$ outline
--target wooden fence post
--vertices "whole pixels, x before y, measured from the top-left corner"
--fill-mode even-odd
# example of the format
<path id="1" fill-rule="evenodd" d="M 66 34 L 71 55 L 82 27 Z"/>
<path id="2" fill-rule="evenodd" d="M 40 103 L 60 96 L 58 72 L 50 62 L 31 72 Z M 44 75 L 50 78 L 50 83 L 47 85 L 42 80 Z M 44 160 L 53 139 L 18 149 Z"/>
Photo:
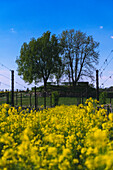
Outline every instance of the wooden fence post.
<path id="1" fill-rule="evenodd" d="M 88 100 L 89 95 L 88 97 L 88 84 L 87 82 L 86 89 L 86 97 Z"/>
<path id="2" fill-rule="evenodd" d="M 30 95 L 30 108 L 32 104 L 31 103 L 31 92 Z"/>
<path id="3" fill-rule="evenodd" d="M 9 104 L 9 92 L 7 92 L 7 104 Z"/>
<path id="4" fill-rule="evenodd" d="M 17 94 L 18 92 L 16 92 L 16 105 L 18 104 L 17 97 L 18 99 Z"/>
<path id="5" fill-rule="evenodd" d="M 111 105 L 111 100 L 112 98 L 110 96 L 110 103 Z"/>
<path id="6" fill-rule="evenodd" d="M 44 107 L 46 110 L 46 91 L 44 91 Z"/>
<path id="7" fill-rule="evenodd" d="M 22 91 L 21 93 L 21 108 L 22 106 Z"/>
<path id="8" fill-rule="evenodd" d="M 50 93 L 50 107 L 52 107 L 52 93 Z"/>
<path id="9" fill-rule="evenodd" d="M 96 96 L 98 102 L 99 100 L 99 83 L 98 70 L 96 70 Z"/>
<path id="10" fill-rule="evenodd" d="M 81 95 L 82 103 L 83 105 L 83 95 L 81 91 Z"/>
<path id="11" fill-rule="evenodd" d="M 11 70 L 11 105 L 14 106 L 14 70 Z"/>
<path id="12" fill-rule="evenodd" d="M 35 111 L 37 108 L 37 100 L 36 89 L 36 85 L 35 87 Z"/>

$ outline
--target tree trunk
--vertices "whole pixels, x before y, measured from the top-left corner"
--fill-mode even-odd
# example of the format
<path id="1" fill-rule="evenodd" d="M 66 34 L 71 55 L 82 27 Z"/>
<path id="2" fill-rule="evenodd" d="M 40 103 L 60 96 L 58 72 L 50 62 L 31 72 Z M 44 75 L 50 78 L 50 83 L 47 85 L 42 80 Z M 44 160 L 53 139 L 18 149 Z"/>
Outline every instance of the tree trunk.
<path id="1" fill-rule="evenodd" d="M 70 55 L 70 51 L 69 54 L 69 63 L 71 70 L 71 74 L 72 82 L 74 82 L 73 71 L 73 65 L 72 60 Z"/>
<path id="2" fill-rule="evenodd" d="M 75 64 L 76 62 L 75 67 L 75 82 L 77 78 L 78 66 L 78 59 L 76 54 L 76 57 Z"/>
<path id="3" fill-rule="evenodd" d="M 47 81 L 48 80 L 44 79 L 44 89 L 45 93 L 47 89 Z"/>
<path id="4" fill-rule="evenodd" d="M 46 95 L 47 85 L 47 81 L 48 80 L 44 79 L 44 107 L 46 110 Z"/>

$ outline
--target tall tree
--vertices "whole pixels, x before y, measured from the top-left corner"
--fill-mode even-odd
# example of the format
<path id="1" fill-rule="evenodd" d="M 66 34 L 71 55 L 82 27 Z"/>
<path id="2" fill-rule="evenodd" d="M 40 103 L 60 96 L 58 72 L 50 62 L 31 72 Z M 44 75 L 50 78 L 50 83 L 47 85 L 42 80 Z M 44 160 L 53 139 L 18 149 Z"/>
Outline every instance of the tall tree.
<path id="1" fill-rule="evenodd" d="M 60 48 L 57 37 L 54 35 L 51 36 L 51 33 L 48 31 L 42 35 L 43 36 L 37 39 L 38 40 L 33 39 L 27 44 L 28 43 L 24 43 L 21 48 L 20 52 L 20 56 L 16 59 L 16 62 L 18 66 L 18 68 L 17 70 L 19 75 L 23 75 L 23 80 L 24 80 L 30 84 L 34 81 L 36 83 L 37 83 L 43 80 L 44 84 L 44 88 L 46 92 L 46 90 L 47 82 L 50 76 L 56 73 L 60 61 L 60 65 L 61 63 L 61 58 L 59 57 L 60 49 Z"/>
<path id="2" fill-rule="evenodd" d="M 65 64 L 63 62 L 61 57 L 60 56 L 58 67 L 57 65 L 55 76 L 56 82 L 58 86 L 59 84 L 60 83 L 62 78 L 64 74 Z"/>
<path id="3" fill-rule="evenodd" d="M 95 41 L 94 40 L 92 36 L 87 36 L 86 33 L 84 33 L 80 31 L 76 31 L 76 33 L 73 29 L 71 30 L 67 30 L 62 32 L 59 39 L 63 49 L 63 53 L 64 61 L 66 65 L 66 73 L 68 76 L 70 80 L 70 77 L 73 83 L 73 86 L 75 86 L 79 79 L 85 76 L 86 76 L 92 79 L 93 81 L 94 75 L 93 77 L 93 72 L 95 69 L 95 64 L 98 64 L 99 53 L 97 50 L 99 43 Z"/>

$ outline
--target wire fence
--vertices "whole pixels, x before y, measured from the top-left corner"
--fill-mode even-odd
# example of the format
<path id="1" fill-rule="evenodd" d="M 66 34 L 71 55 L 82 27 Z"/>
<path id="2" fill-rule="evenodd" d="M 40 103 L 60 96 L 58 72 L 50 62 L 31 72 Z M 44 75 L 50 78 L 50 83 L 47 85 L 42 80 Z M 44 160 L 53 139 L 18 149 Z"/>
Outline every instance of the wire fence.
<path id="1" fill-rule="evenodd" d="M 68 105 L 84 103 L 88 96 L 80 93 L 74 93 L 76 94 L 70 92 L 70 95 L 68 92 L 64 92 L 60 93 L 58 97 L 56 97 L 56 100 L 59 100 L 55 102 L 55 96 L 52 95 L 52 92 L 31 92 L 21 91 L 19 92 L 14 92 L 14 106 L 16 107 L 20 106 L 24 108 L 27 107 L 38 109 L 42 107 L 43 106 L 44 108 L 53 107 L 57 104 L 57 105 L 61 105 L 63 104 Z M 11 97 L 11 92 L 1 92 L 0 95 L 0 104 L 5 103 L 12 104 Z"/>
<path id="2" fill-rule="evenodd" d="M 59 96 L 54 96 L 54 91 L 52 92 L 40 92 L 36 90 L 34 91 L 18 91 L 14 92 L 14 106 L 17 108 L 21 106 L 24 110 L 25 109 L 29 108 L 30 110 L 34 108 L 35 110 L 39 110 L 41 109 L 54 107 L 57 105 L 74 105 L 85 104 L 86 99 L 90 97 L 91 97 L 94 99 L 96 99 L 96 90 L 93 90 L 93 93 L 91 87 L 85 88 L 83 92 L 75 92 L 75 93 L 72 91 L 63 91 L 59 93 Z M 1 92 L 0 95 L 0 104 L 4 103 L 11 104 L 11 92 L 5 91 L 7 92 Z M 107 103 L 110 103 L 106 105 L 105 104 L 105 109 L 107 108 L 107 110 L 111 108 L 112 108 L 113 102 L 113 93 L 108 93 L 107 99 Z M 107 105 L 108 106 L 110 107 L 108 109 Z M 36 89 L 36 88 L 37 87 L 33 88 Z M 110 112 L 112 111 L 110 110 L 109 110 Z M 109 105 L 110 104 L 112 105 Z"/>
<path id="3" fill-rule="evenodd" d="M 38 109 L 42 108 L 43 105 L 45 109 L 47 107 L 51 107 L 55 106 L 54 96 L 52 95 L 53 91 L 45 92 L 40 92 L 36 90 L 36 86 L 34 92 L 32 91 L 28 92 L 26 89 L 28 88 L 16 80 L 15 82 L 14 79 L 14 75 L 12 75 L 12 74 L 14 71 L 4 65 L 5 64 L 0 63 L 0 66 L 4 67 L 6 69 L 11 73 L 11 75 L 10 77 L 1 73 L 0 72 L 0 77 L 3 77 L 9 81 L 10 79 L 10 84 L 4 83 L 4 82 L 0 80 L 0 83 L 6 86 L 6 87 L 11 90 L 6 90 L 6 92 L 0 92 L 0 104 L 4 103 L 8 103 L 12 105 L 13 106 L 18 107 L 20 106 L 26 108 L 24 107 L 28 107 Z M 83 87 L 82 90 L 78 90 L 78 93 L 75 89 L 75 91 L 69 90 L 64 90 L 60 91 L 57 103 L 57 105 L 61 105 L 63 104 L 70 105 L 75 104 L 77 105 L 81 103 L 84 104 L 85 100 L 90 97 L 97 99 L 97 93 L 96 89 L 94 89 L 87 85 L 84 89 Z M 106 68 L 111 62 L 113 58 L 113 56 L 110 60 L 110 56 L 113 51 L 113 49 L 105 60 L 103 64 L 99 70 L 100 72 L 100 77 L 101 79 L 102 75 Z M 24 88 L 24 89 L 23 91 L 14 91 L 14 83 L 22 87 L 20 88 Z M 112 94 L 108 94 L 107 100 L 111 105 L 112 103 L 113 96 Z M 102 84 L 103 86 L 106 81 L 113 76 L 113 74 L 111 74 Z M 15 74 L 15 78 L 17 76 L 19 76 Z M 20 77 L 21 79 L 23 78 L 21 77 Z M 98 81 L 100 80 L 95 80 Z M 102 92 L 101 90 L 100 92 Z"/>

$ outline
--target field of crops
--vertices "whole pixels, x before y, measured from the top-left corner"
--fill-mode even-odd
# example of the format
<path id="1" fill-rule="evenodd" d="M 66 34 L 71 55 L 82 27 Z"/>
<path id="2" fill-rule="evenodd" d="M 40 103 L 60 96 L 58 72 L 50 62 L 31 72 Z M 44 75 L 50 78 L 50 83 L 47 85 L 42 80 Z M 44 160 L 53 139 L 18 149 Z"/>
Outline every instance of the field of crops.
<path id="1" fill-rule="evenodd" d="M 73 105 L 69 106 L 63 105 L 38 111 L 31 110 L 29 114 L 29 110 L 21 110 L 21 107 L 19 107 L 18 111 L 14 108 L 9 106 L 8 104 L 4 104 L 0 106 L 0 169 L 9 170 L 48 170 L 46 169 L 55 170 L 73 170 L 77 169 L 86 170 L 113 170 L 113 113 L 107 114 L 106 110 L 101 108 L 98 111 L 96 105 L 97 101 L 93 101 L 91 98 L 87 100 L 85 105 L 80 104 L 79 106 Z"/>

